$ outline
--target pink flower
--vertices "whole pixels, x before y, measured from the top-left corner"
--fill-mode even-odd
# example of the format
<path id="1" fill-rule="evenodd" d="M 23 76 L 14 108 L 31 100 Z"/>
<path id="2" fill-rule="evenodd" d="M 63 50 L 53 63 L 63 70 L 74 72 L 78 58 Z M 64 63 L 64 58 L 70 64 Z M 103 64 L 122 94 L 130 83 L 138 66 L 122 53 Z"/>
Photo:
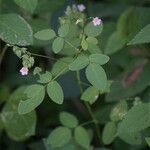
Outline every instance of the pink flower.
<path id="1" fill-rule="evenodd" d="M 27 67 L 22 67 L 20 71 L 21 74 L 24 75 L 28 75 L 28 71 L 29 71 Z"/>
<path id="2" fill-rule="evenodd" d="M 86 9 L 85 5 L 81 4 L 77 5 L 78 10 L 81 12 L 82 12 Z"/>
<path id="3" fill-rule="evenodd" d="M 97 17 L 95 17 L 95 19 L 94 17 L 92 21 L 94 26 L 100 25 L 102 22 L 102 20 Z"/>

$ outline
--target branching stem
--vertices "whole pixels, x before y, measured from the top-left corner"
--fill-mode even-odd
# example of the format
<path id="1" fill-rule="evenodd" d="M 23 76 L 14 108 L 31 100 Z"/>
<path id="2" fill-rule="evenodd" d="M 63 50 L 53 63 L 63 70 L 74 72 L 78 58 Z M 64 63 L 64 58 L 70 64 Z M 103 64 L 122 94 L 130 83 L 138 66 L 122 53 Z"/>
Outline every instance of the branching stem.
<path id="1" fill-rule="evenodd" d="M 100 141 L 101 141 L 100 134 L 99 126 L 99 122 L 95 116 L 89 104 L 89 103 L 84 101 L 84 103 L 91 117 L 93 122 L 94 122 L 96 131 L 97 132 L 97 136 L 99 140 Z M 83 93 L 83 90 L 81 81 L 79 71 L 77 71 L 77 80 L 78 84 L 81 94 Z"/>

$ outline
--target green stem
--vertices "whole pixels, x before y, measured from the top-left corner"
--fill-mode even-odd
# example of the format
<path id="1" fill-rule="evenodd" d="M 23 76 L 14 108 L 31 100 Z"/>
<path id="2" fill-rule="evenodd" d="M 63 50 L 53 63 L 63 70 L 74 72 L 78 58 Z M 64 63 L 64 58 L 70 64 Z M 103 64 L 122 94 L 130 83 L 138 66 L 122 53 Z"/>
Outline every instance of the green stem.
<path id="1" fill-rule="evenodd" d="M 88 125 L 95 122 L 92 120 L 90 121 L 88 121 L 81 124 L 79 125 L 82 126 Z"/>
<path id="2" fill-rule="evenodd" d="M 99 123 L 92 110 L 89 104 L 89 103 L 84 101 L 84 103 L 93 121 L 95 125 L 96 130 L 99 141 L 101 141 L 100 135 L 99 124 Z M 83 93 L 83 88 L 82 88 L 80 76 L 79 71 L 77 71 L 77 80 L 78 84 L 81 94 Z"/>
<path id="3" fill-rule="evenodd" d="M 65 38 L 65 42 L 73 48 L 78 52 L 79 52 L 79 49 L 77 48 L 73 45 L 67 40 Z"/>
<path id="4" fill-rule="evenodd" d="M 1 54 L 0 55 L 0 66 L 1 68 L 1 64 L 5 54 L 8 47 L 7 44 L 6 44 L 2 50 Z"/>

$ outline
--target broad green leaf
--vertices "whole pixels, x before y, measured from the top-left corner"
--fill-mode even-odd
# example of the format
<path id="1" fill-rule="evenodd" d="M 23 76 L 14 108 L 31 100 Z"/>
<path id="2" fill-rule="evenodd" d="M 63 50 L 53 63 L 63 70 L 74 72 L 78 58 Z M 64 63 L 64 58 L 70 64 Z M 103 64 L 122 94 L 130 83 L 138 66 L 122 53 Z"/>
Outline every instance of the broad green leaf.
<path id="1" fill-rule="evenodd" d="M 78 124 L 78 119 L 76 118 L 77 117 L 72 114 L 67 112 L 61 112 L 59 116 L 59 119 L 62 125 L 63 125 L 70 128 L 75 128 Z"/>
<path id="2" fill-rule="evenodd" d="M 51 145 L 51 147 L 55 148 L 56 147 L 61 147 L 67 144 L 71 139 L 72 134 L 71 136 L 71 130 L 66 127 L 58 127 L 52 131 L 48 137 L 47 142 L 47 143 Z"/>
<path id="3" fill-rule="evenodd" d="M 88 44 L 86 40 L 84 38 L 81 43 L 82 48 L 83 50 L 87 50 L 88 48 Z"/>
<path id="4" fill-rule="evenodd" d="M 102 91 L 106 89 L 107 83 L 107 78 L 106 74 L 104 70 L 100 65 L 96 64 L 90 64 L 86 69 L 86 76 L 89 82 L 94 86 L 100 90 L 102 90 Z"/>
<path id="5" fill-rule="evenodd" d="M 54 76 L 55 76 L 61 72 L 63 72 L 60 74 L 62 74 L 66 73 L 69 69 L 69 65 L 72 61 L 73 63 L 73 58 L 71 57 L 66 57 L 59 59 L 53 66 L 53 67 L 51 71 L 53 75 Z"/>
<path id="6" fill-rule="evenodd" d="M 74 137 L 77 143 L 82 147 L 88 149 L 90 145 L 90 139 L 88 133 L 85 128 L 84 128 L 80 126 L 76 128 L 75 127 L 74 136 Z"/>
<path id="7" fill-rule="evenodd" d="M 90 36 L 86 38 L 86 40 L 89 44 L 90 43 L 94 45 L 98 44 L 98 40 L 96 38 L 92 37 L 90 37 Z"/>
<path id="8" fill-rule="evenodd" d="M 136 133 L 132 132 L 125 132 L 119 135 L 120 140 L 121 139 L 125 142 L 131 145 L 141 145 L 142 141 L 142 137 L 140 133 L 136 132 L 138 133 L 134 132 Z"/>
<path id="9" fill-rule="evenodd" d="M 124 100 L 121 101 L 115 105 L 110 114 L 110 119 L 115 122 L 122 120 L 126 114 L 128 110 L 128 105 L 126 101 L 125 100 L 123 101 Z"/>
<path id="10" fill-rule="evenodd" d="M 14 0 L 16 4 L 23 8 L 24 9 L 30 12 L 31 13 L 33 13 L 37 5 L 38 1 L 39 0 Z"/>
<path id="11" fill-rule="evenodd" d="M 40 79 L 37 81 L 40 83 L 47 83 L 51 81 L 52 79 L 52 74 L 50 72 L 46 71 L 46 73 L 40 75 Z"/>
<path id="12" fill-rule="evenodd" d="M 69 66 L 69 70 L 75 71 L 80 70 L 86 67 L 89 63 L 89 58 L 85 55 L 79 55 Z"/>
<path id="13" fill-rule="evenodd" d="M 118 51 L 122 48 L 123 48 L 123 47 L 126 43 L 126 38 L 123 36 L 122 36 L 120 32 L 114 32 L 109 38 L 107 44 L 105 48 L 105 54 L 112 54 Z"/>
<path id="14" fill-rule="evenodd" d="M 51 82 L 47 85 L 47 92 L 52 101 L 53 101 L 58 104 L 62 104 L 63 102 L 64 96 L 63 91 L 61 87 L 58 83 L 59 82 L 53 81 Z"/>
<path id="15" fill-rule="evenodd" d="M 145 140 L 149 147 L 150 147 L 150 137 L 146 137 Z"/>
<path id="16" fill-rule="evenodd" d="M 83 93 L 81 97 L 81 101 L 82 100 L 89 102 L 91 104 L 93 104 L 97 99 L 99 95 L 99 90 L 96 88 L 92 86 L 90 86 L 90 87 L 86 89 Z"/>
<path id="17" fill-rule="evenodd" d="M 19 115 L 17 110 L 20 99 L 26 99 L 26 97 L 24 94 L 24 90 L 27 88 L 25 87 L 21 87 L 14 92 L 12 94 L 7 102 L 4 106 L 1 113 L 1 116 L 0 116 L 2 120 L 3 126 L 5 130 L 10 138 L 16 141 L 20 141 L 24 140 L 29 137 L 35 134 L 36 120 L 36 115 L 35 111 L 33 111 L 27 114 L 23 115 Z"/>
<path id="18" fill-rule="evenodd" d="M 89 59 L 91 63 L 96 63 L 100 65 L 104 65 L 105 64 L 109 61 L 109 57 L 107 55 L 99 54 L 93 54 L 89 56 Z"/>
<path id="19" fill-rule="evenodd" d="M 23 46 L 32 45 L 33 43 L 33 35 L 32 30 L 29 24 L 20 16 L 16 14 L 3 14 L 5 15 L 0 15 L 0 39 L 6 42 L 7 43 L 15 45 Z"/>
<path id="20" fill-rule="evenodd" d="M 100 53 L 101 55 L 102 51 L 99 47 L 100 46 L 89 43 L 88 46 L 88 51 L 92 54 L 96 54 L 94 53 L 98 54 L 97 53 L 99 54 Z"/>
<path id="21" fill-rule="evenodd" d="M 148 103 L 141 103 L 143 104 L 139 104 L 132 107 L 125 116 L 123 120 L 120 124 L 118 130 L 118 135 L 121 136 L 125 133 L 130 133 L 130 134 L 139 132 L 149 127 L 150 127 L 150 104 Z"/>
<path id="22" fill-rule="evenodd" d="M 105 126 L 103 130 L 102 136 L 102 140 L 104 144 L 108 145 L 108 144 L 112 143 L 115 138 L 117 130 L 117 128 L 114 122 L 108 122 Z"/>
<path id="23" fill-rule="evenodd" d="M 54 53 L 58 53 L 62 50 L 64 46 L 64 42 L 65 42 L 63 38 L 59 37 L 57 37 L 53 42 L 52 48 L 54 52 Z"/>
<path id="24" fill-rule="evenodd" d="M 119 18 L 117 25 L 117 31 L 120 32 L 121 35 L 127 39 L 127 41 L 131 39 L 138 31 L 139 29 L 139 25 L 140 21 L 144 21 L 142 20 L 141 20 L 139 16 L 141 16 L 137 13 L 139 13 L 136 9 L 138 8 L 131 7 L 127 9 L 121 14 L 121 16 Z M 141 9 L 140 11 L 142 11 Z"/>
<path id="25" fill-rule="evenodd" d="M 61 25 L 62 26 L 58 29 L 58 33 L 60 37 L 66 37 L 69 32 L 69 25 L 68 24 L 65 24 Z"/>
<path id="26" fill-rule="evenodd" d="M 137 34 L 136 35 L 128 44 L 129 45 L 139 44 L 148 43 L 150 42 L 150 36 L 149 38 L 150 30 L 150 24 L 145 27 Z"/>
<path id="27" fill-rule="evenodd" d="M 103 29 L 103 25 L 102 24 L 95 26 L 94 26 L 92 22 L 91 22 L 87 24 L 84 30 L 84 33 L 88 36 L 95 37 L 99 35 L 102 31 Z"/>
<path id="28" fill-rule="evenodd" d="M 27 96 L 27 99 L 25 100 L 21 100 L 19 104 L 18 109 L 19 114 L 25 114 L 30 112 L 35 109 L 35 108 L 41 104 L 45 96 L 45 90 L 44 86 L 36 84 L 33 85 L 29 86 L 28 86 L 24 92 Z"/>
<path id="29" fill-rule="evenodd" d="M 53 39 L 56 35 L 54 30 L 50 29 L 45 29 L 40 31 L 39 31 L 36 33 L 34 35 L 35 38 L 41 40 L 49 40 Z"/>

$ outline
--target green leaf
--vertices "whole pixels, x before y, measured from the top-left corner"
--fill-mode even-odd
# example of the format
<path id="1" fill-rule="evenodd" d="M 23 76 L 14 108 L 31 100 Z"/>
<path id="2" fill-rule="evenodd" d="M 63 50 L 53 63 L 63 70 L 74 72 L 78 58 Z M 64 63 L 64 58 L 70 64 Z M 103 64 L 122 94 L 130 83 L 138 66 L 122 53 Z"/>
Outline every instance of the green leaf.
<path id="1" fill-rule="evenodd" d="M 150 147 L 150 137 L 146 137 L 145 140 L 149 147 Z"/>
<path id="2" fill-rule="evenodd" d="M 84 38 L 81 43 L 82 48 L 83 50 L 87 50 L 88 48 L 88 44 L 86 40 Z"/>
<path id="3" fill-rule="evenodd" d="M 62 125 L 63 125 L 70 128 L 75 128 L 78 124 L 78 119 L 76 118 L 77 117 L 72 114 L 67 112 L 61 112 L 59 116 L 59 119 Z"/>
<path id="4" fill-rule="evenodd" d="M 93 44 L 94 45 L 98 44 L 98 40 L 96 38 L 92 37 L 87 37 L 86 40 L 87 42 Z"/>
<path id="5" fill-rule="evenodd" d="M 137 34 L 136 35 L 128 44 L 129 45 L 139 44 L 148 43 L 150 42 L 150 36 L 149 38 L 150 30 L 150 24 L 145 27 Z"/>
<path id="6" fill-rule="evenodd" d="M 98 54 L 96 53 L 102 53 L 102 52 L 99 47 L 100 46 L 96 45 L 89 43 L 88 46 L 88 51 L 92 54 L 96 54 L 94 53 Z"/>
<path id="7" fill-rule="evenodd" d="M 30 12 L 31 13 L 33 13 L 37 5 L 38 1 L 39 0 L 14 0 L 16 4 L 23 8 L 24 9 Z"/>
<path id="8" fill-rule="evenodd" d="M 125 116 L 123 120 L 120 124 L 118 130 L 118 135 L 121 136 L 126 133 L 130 133 L 130 134 L 139 132 L 149 127 L 150 127 L 150 104 L 148 103 L 141 103 L 143 104 L 139 104 L 132 107 Z"/>
<path id="9" fill-rule="evenodd" d="M 64 42 L 65 42 L 63 38 L 59 37 L 57 37 L 53 42 L 52 48 L 54 52 L 54 53 L 58 53 L 62 50 L 64 46 Z"/>
<path id="10" fill-rule="evenodd" d="M 128 110 L 128 105 L 126 101 L 124 100 L 121 101 L 115 105 L 110 114 L 110 119 L 115 122 L 122 120 L 126 114 Z"/>
<path id="11" fill-rule="evenodd" d="M 136 132 L 138 133 L 134 132 L 124 132 L 124 133 L 119 135 L 119 139 L 120 138 L 125 142 L 131 145 L 141 145 L 142 141 L 142 137 L 140 133 Z"/>
<path id="12" fill-rule="evenodd" d="M 91 22 L 87 24 L 84 30 L 84 33 L 88 36 L 95 37 L 99 35 L 102 31 L 103 29 L 103 25 L 102 24 L 95 26 L 94 26 L 92 22 Z"/>
<path id="13" fill-rule="evenodd" d="M 90 64 L 86 69 L 86 76 L 89 82 L 94 86 L 100 90 L 102 90 L 102 91 L 106 89 L 107 83 L 107 79 L 106 74 L 103 68 L 97 64 Z"/>
<path id="14" fill-rule="evenodd" d="M 64 24 L 58 29 L 58 33 L 60 37 L 66 37 L 69 32 L 69 25 L 68 24 Z"/>
<path id="15" fill-rule="evenodd" d="M 52 79 L 52 74 L 50 72 L 46 71 L 46 73 L 45 73 L 41 75 L 40 74 L 40 79 L 37 81 L 40 83 L 47 83 L 51 81 Z"/>
<path id="16" fill-rule="evenodd" d="M 6 42 L 7 43 L 15 45 L 23 46 L 32 45 L 33 43 L 33 35 L 32 30 L 29 24 L 20 16 L 16 14 L 3 14 L 5 15 L 0 15 L 0 39 Z"/>
<path id="17" fill-rule="evenodd" d="M 53 101 L 58 104 L 62 104 L 63 102 L 64 96 L 63 91 L 61 87 L 58 83 L 59 82 L 53 81 L 51 82 L 47 85 L 47 92 L 52 101 Z"/>
<path id="18" fill-rule="evenodd" d="M 73 58 L 71 57 L 66 57 L 59 59 L 53 66 L 53 67 L 51 71 L 53 75 L 54 76 L 55 76 L 61 72 L 63 73 L 60 74 L 62 74 L 66 73 L 69 69 L 69 65 L 72 61 L 73 63 Z M 62 72 L 63 69 L 65 71 Z"/>
<path id="19" fill-rule="evenodd" d="M 34 35 L 35 38 L 41 40 L 49 40 L 53 39 L 56 35 L 54 30 L 50 29 L 45 29 L 40 31 L 39 31 L 36 33 Z"/>
<path id="20" fill-rule="evenodd" d="M 99 90 L 96 88 L 92 86 L 91 86 L 85 90 L 81 97 L 81 99 L 85 101 L 91 103 L 89 104 L 93 104 L 97 99 L 99 95 Z"/>
<path id="21" fill-rule="evenodd" d="M 66 127 L 58 127 L 52 131 L 49 136 L 47 140 L 47 143 L 51 145 L 51 147 L 55 148 L 56 147 L 61 147 L 67 144 L 71 139 L 72 134 L 71 136 L 71 130 Z"/>
<path id="22" fill-rule="evenodd" d="M 112 54 L 118 51 L 122 48 L 123 48 L 124 44 L 125 45 L 127 40 L 126 39 L 126 38 L 122 36 L 120 32 L 114 32 L 109 38 L 107 44 L 105 48 L 105 54 Z"/>
<path id="23" fill-rule="evenodd" d="M 104 144 L 108 145 L 108 144 L 112 143 L 115 138 L 117 130 L 117 128 L 114 122 L 108 122 L 105 126 L 103 130 L 102 136 L 102 140 Z"/>
<path id="24" fill-rule="evenodd" d="M 80 70 L 86 67 L 89 63 L 89 58 L 85 55 L 79 55 L 69 66 L 69 70 L 74 71 Z"/>
<path id="25" fill-rule="evenodd" d="M 1 113 L 1 116 L 0 116 L 2 120 L 3 126 L 5 130 L 10 138 L 16 141 L 20 141 L 24 140 L 29 137 L 35 134 L 36 120 L 36 115 L 35 111 L 33 111 L 27 114 L 23 115 L 19 115 L 17 110 L 20 99 L 26 99 L 26 96 L 24 95 L 24 91 L 26 87 L 21 87 L 14 92 L 12 94 L 7 102 L 4 106 Z"/>
<path id="26" fill-rule="evenodd" d="M 21 100 L 19 104 L 18 109 L 19 114 L 25 114 L 30 112 L 35 109 L 35 108 L 41 104 L 45 96 L 45 90 L 44 86 L 36 84 L 33 85 L 29 86 L 28 86 L 24 92 L 27 96 L 27 99 L 23 101 Z"/>
<path id="27" fill-rule="evenodd" d="M 80 126 L 76 128 L 75 127 L 74 136 L 74 137 L 77 143 L 82 147 L 88 149 L 90 145 L 90 139 L 88 133 L 85 128 L 84 128 Z"/>
<path id="28" fill-rule="evenodd" d="M 109 61 L 109 57 L 107 55 L 99 54 L 93 54 L 89 56 L 90 62 L 92 63 L 96 63 L 100 65 L 104 65 L 105 64 Z"/>

